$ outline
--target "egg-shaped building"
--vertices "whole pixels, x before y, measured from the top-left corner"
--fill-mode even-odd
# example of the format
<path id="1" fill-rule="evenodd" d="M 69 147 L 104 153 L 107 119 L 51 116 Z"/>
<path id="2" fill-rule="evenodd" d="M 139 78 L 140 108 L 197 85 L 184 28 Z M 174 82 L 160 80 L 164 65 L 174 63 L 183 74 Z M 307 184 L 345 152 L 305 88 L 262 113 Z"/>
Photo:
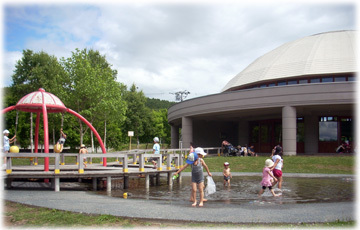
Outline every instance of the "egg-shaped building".
<path id="1" fill-rule="evenodd" d="M 329 153 L 334 153 L 336 148 L 343 142 L 349 142 L 351 146 L 355 146 L 355 112 L 356 90 L 355 82 L 356 74 L 356 31 L 335 31 L 312 35 L 287 43 L 271 51 L 257 59 L 227 83 L 221 93 L 206 96 L 184 101 L 173 106 L 168 111 L 168 120 L 172 129 L 172 148 L 188 147 L 192 141 L 196 146 L 209 147 L 220 146 L 224 139 L 235 145 L 253 145 L 257 153 L 270 153 L 273 146 L 281 143 L 285 155 Z"/>

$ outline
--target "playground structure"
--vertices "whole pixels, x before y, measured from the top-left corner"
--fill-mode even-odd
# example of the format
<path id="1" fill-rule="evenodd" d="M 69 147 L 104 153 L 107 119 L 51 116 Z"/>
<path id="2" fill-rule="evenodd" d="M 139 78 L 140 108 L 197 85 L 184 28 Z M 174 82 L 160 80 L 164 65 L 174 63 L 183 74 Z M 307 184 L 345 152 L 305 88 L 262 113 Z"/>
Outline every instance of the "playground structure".
<path id="1" fill-rule="evenodd" d="M 28 94 L 19 100 L 17 104 L 13 106 L 8 107 L 2 110 L 3 115 L 4 114 L 10 111 L 14 110 L 26 112 L 36 113 L 35 140 L 34 153 L 38 153 L 39 131 L 40 118 L 41 112 L 43 115 L 44 139 L 44 153 L 49 153 L 49 142 L 48 119 L 48 113 L 69 113 L 77 117 L 89 127 L 95 135 L 99 143 L 104 155 L 107 152 L 100 136 L 94 127 L 82 116 L 76 112 L 66 107 L 62 101 L 59 98 L 52 94 L 47 92 L 41 87 L 39 90 Z M 44 161 L 44 171 L 49 171 L 49 158 L 45 156 Z M 106 158 L 103 158 L 103 166 L 107 166 Z"/>

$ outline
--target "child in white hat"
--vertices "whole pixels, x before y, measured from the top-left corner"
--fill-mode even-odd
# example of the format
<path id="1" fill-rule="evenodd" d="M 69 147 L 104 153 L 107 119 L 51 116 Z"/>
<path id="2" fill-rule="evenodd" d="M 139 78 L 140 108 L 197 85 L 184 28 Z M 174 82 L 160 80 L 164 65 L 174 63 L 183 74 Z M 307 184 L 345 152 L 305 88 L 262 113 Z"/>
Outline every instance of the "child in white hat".
<path id="1" fill-rule="evenodd" d="M 224 175 L 224 186 L 226 186 L 226 183 L 229 187 L 230 185 L 230 178 L 232 178 L 232 176 L 230 170 L 229 164 L 230 163 L 226 162 L 224 164 L 223 177 Z"/>
<path id="2" fill-rule="evenodd" d="M 153 154 L 160 154 L 160 150 L 159 139 L 160 138 L 156 137 L 152 140 L 154 141 L 153 150 Z M 156 163 L 157 158 L 151 158 L 150 161 L 152 162 L 155 169 L 157 168 L 157 161 Z"/>
<path id="3" fill-rule="evenodd" d="M 203 168 L 204 166 L 209 176 L 211 177 L 212 175 L 209 170 L 208 167 L 203 159 L 203 158 L 206 154 L 202 148 L 198 147 L 199 148 L 196 148 L 194 152 L 189 154 L 186 161 L 186 164 L 175 173 L 174 175 L 178 174 L 191 164 L 192 168 L 192 196 L 191 200 L 195 201 L 192 205 L 194 208 L 197 204 L 196 195 L 197 187 L 199 188 L 200 198 L 199 207 L 203 207 L 204 197 L 204 181 Z"/>
<path id="4" fill-rule="evenodd" d="M 276 195 L 272 188 L 272 179 L 275 181 L 277 181 L 276 176 L 275 178 L 271 171 L 271 167 L 275 164 L 274 163 L 271 159 L 267 159 L 265 162 L 265 166 L 263 169 L 263 177 L 261 182 L 262 188 L 259 193 L 259 197 L 260 195 L 261 197 L 267 186 L 273 195 L 274 196 L 279 196 L 277 195 Z"/>
<path id="5" fill-rule="evenodd" d="M 3 143 L 4 153 L 9 153 L 10 149 L 10 144 L 14 142 L 16 137 L 16 135 L 15 135 L 11 138 L 9 139 L 8 137 L 10 132 L 7 129 L 3 131 L 4 136 L 3 139 Z M 6 167 L 6 157 L 4 157 L 4 158 L 3 165 L 4 163 L 3 167 Z"/>

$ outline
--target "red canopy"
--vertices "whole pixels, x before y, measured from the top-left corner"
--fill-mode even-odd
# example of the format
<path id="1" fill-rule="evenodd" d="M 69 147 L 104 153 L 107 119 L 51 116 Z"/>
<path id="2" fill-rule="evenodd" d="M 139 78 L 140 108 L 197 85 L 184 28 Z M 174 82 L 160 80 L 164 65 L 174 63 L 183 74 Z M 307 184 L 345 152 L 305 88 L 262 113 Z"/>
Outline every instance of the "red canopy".
<path id="1" fill-rule="evenodd" d="M 93 126 L 83 117 L 79 114 L 72 110 L 67 108 L 64 104 L 59 98 L 52 94 L 47 92 L 41 87 L 39 90 L 28 94 L 19 100 L 15 106 L 11 106 L 7 108 L 3 109 L 2 113 L 6 113 L 14 109 L 20 111 L 28 112 L 32 112 L 37 114 L 35 131 L 35 153 L 39 152 L 38 151 L 38 140 L 40 117 L 40 113 L 43 113 L 44 133 L 44 152 L 49 154 L 49 145 L 48 122 L 47 113 L 61 113 L 68 112 L 73 115 L 77 117 L 85 123 L 93 132 L 97 138 L 104 154 L 106 151 L 104 145 L 99 135 Z M 49 171 L 49 159 L 45 157 L 44 171 Z M 103 165 L 106 166 L 106 158 L 103 158 Z"/>

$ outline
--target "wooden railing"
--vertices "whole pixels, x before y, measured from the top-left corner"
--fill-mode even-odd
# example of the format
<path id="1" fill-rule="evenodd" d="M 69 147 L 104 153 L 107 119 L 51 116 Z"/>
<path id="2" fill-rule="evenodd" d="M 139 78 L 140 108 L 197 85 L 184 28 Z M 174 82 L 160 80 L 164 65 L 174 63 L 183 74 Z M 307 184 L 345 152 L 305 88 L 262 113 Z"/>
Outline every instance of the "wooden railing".
<path id="1" fill-rule="evenodd" d="M 6 173 L 8 174 L 12 173 L 12 158 L 36 158 L 36 163 L 38 162 L 37 158 L 55 158 L 54 163 L 54 173 L 56 174 L 60 173 L 60 165 L 65 165 L 66 158 L 71 157 L 76 157 L 76 163 L 78 166 L 78 173 L 84 173 L 84 167 L 83 163 L 84 157 L 90 160 L 89 163 L 92 164 L 92 158 L 101 158 L 101 165 L 104 158 L 115 158 L 117 162 L 123 166 L 123 172 L 128 172 L 129 160 L 133 159 L 132 160 L 132 164 L 139 164 L 139 171 L 142 172 L 145 170 L 145 163 L 148 158 L 152 158 L 156 160 L 157 164 L 157 170 L 161 172 L 163 164 L 163 159 L 166 159 L 166 170 L 171 170 L 171 163 L 174 159 L 174 167 L 177 169 L 181 168 L 185 159 L 189 153 L 190 149 L 162 149 L 159 154 L 153 154 L 151 149 L 149 150 L 140 150 L 122 151 L 103 154 L 101 153 L 97 154 L 89 153 L 91 154 L 69 153 L 5 153 L 4 155 L 7 159 L 6 169 Z M 203 148 L 206 153 L 210 154 L 210 151 L 215 152 L 217 153 L 211 153 L 220 156 L 221 152 L 221 148 L 217 147 L 212 147 L 210 148 Z"/>

